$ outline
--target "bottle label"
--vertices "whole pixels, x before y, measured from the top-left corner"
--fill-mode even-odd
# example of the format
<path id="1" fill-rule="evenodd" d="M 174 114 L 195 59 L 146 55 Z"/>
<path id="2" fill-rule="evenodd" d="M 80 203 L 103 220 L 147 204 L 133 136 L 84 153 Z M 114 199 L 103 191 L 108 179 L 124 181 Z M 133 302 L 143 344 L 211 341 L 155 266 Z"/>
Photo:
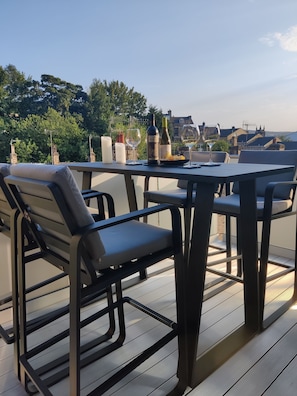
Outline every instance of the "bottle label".
<path id="1" fill-rule="evenodd" d="M 168 145 L 160 145 L 160 159 L 166 159 L 171 156 L 171 146 L 170 144 Z"/>
<path id="2" fill-rule="evenodd" d="M 147 139 L 148 162 L 153 161 L 158 161 L 159 159 L 159 135 L 149 135 L 148 134 Z"/>
<path id="3" fill-rule="evenodd" d="M 154 143 L 158 144 L 159 142 L 159 135 L 148 135 L 147 138 L 148 143 Z"/>

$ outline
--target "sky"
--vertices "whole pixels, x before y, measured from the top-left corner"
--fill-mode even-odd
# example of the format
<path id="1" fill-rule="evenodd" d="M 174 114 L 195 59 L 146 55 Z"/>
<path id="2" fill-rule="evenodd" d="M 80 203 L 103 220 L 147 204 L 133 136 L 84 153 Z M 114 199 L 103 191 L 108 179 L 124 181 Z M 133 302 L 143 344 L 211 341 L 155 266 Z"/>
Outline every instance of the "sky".
<path id="1" fill-rule="evenodd" d="M 221 128 L 244 127 L 252 130 L 263 126 L 268 131 L 297 131 L 297 0 L 66 0 L 0 0 L 0 64 L 3 68 L 11 64 L 27 76 L 40 80 L 42 74 L 49 74 L 75 84 L 80 84 L 87 91 L 94 79 L 110 81 L 117 80 L 145 96 L 148 105 L 152 105 L 166 113 L 171 110 L 173 116 L 179 117 L 191 115 L 194 123 L 210 125 L 219 123 Z"/>

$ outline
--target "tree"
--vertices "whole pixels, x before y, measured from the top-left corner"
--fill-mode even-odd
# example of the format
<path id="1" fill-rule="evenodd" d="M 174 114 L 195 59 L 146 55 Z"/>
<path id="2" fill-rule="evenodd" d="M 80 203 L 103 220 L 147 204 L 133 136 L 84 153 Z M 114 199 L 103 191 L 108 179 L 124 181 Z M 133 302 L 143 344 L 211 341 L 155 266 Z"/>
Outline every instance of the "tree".
<path id="1" fill-rule="evenodd" d="M 108 82 L 94 79 L 90 87 L 88 93 L 84 92 L 81 85 L 76 85 L 49 74 L 41 74 L 41 81 L 27 77 L 11 64 L 4 68 L 0 66 L 0 138 L 1 142 L 0 155 L 3 162 L 8 158 L 10 141 L 18 139 L 19 141 L 16 148 L 20 153 L 22 160 L 41 162 L 50 162 L 50 135 L 58 148 L 61 161 L 86 160 L 88 152 L 88 139 L 89 135 L 98 142 L 101 135 L 112 132 L 113 128 L 112 123 L 116 118 L 124 130 L 131 121 L 136 122 L 143 134 L 142 142 L 138 149 L 143 158 L 145 154 L 145 133 L 148 123 L 146 98 L 140 93 L 126 86 L 123 82 L 115 81 Z M 162 111 L 151 106 L 150 109 L 156 114 L 157 126 L 161 128 Z"/>
<path id="2" fill-rule="evenodd" d="M 212 148 L 213 151 L 220 151 L 229 152 L 230 146 L 230 144 L 225 140 L 219 140 L 217 141 L 216 141 Z"/>
<path id="3" fill-rule="evenodd" d="M 0 162 L 4 163 L 9 162 L 10 162 L 10 155 L 9 157 L 10 151 L 10 143 L 12 139 L 10 132 L 6 129 L 6 125 L 4 124 L 3 120 L 0 119 Z"/>
<path id="4" fill-rule="evenodd" d="M 15 140 L 17 141 L 14 143 L 17 156 L 18 162 L 34 162 L 32 163 L 40 162 L 40 158 L 42 155 L 36 143 L 29 140 L 27 142 L 19 140 Z"/>
<path id="5" fill-rule="evenodd" d="M 150 105 L 148 111 L 148 117 L 150 117 L 150 114 L 155 114 L 155 117 L 156 125 L 159 130 L 160 133 L 162 125 L 162 120 L 163 114 L 162 110 L 157 108 L 157 107 Z"/>
<path id="6" fill-rule="evenodd" d="M 99 80 L 95 79 L 92 83 L 89 90 L 87 108 L 87 114 L 85 120 L 85 126 L 88 131 L 93 134 L 98 135 L 102 135 L 107 132 L 112 112 L 111 113 L 111 108 L 110 99 L 107 94 L 104 84 Z"/>
<path id="7" fill-rule="evenodd" d="M 52 108 L 64 115 L 64 114 L 69 113 L 72 105 L 72 111 L 76 110 L 76 113 L 80 107 L 81 110 L 81 105 L 86 99 L 85 93 L 83 91 L 82 86 L 73 84 L 60 79 L 51 75 L 43 74 L 41 77 L 41 86 L 43 89 L 43 100 L 46 104 L 46 108 Z M 80 106 L 76 105 L 80 104 Z"/>
<path id="8" fill-rule="evenodd" d="M 26 78 L 24 74 L 18 71 L 14 65 L 8 65 L 5 69 L 1 68 L 0 73 L 0 114 L 5 117 L 13 116 L 15 115 L 19 116 L 22 108 L 22 103 L 24 99 L 28 94 L 28 90 L 27 88 L 31 78 Z"/>
<path id="9" fill-rule="evenodd" d="M 134 91 L 134 88 L 129 89 L 123 82 L 115 81 L 108 82 L 104 79 L 104 85 L 107 94 L 110 100 L 111 107 L 111 111 L 116 115 L 123 115 L 127 117 L 132 116 L 138 117 L 142 117 L 145 113 L 147 106 L 145 97 L 139 93 Z"/>
<path id="10" fill-rule="evenodd" d="M 146 111 L 147 105 L 147 101 L 145 97 L 141 94 L 137 92 L 135 92 L 133 88 L 129 90 L 128 95 L 128 107 L 129 115 L 139 118 L 143 117 Z"/>
<path id="11" fill-rule="evenodd" d="M 47 113 L 43 116 L 35 115 L 30 115 L 25 119 L 18 122 L 14 132 L 13 139 L 19 139 L 21 143 L 16 148 L 16 152 L 19 158 L 19 149 L 22 150 L 21 157 L 23 162 L 30 162 L 51 163 L 51 142 L 56 145 L 59 153 L 61 162 L 74 161 L 84 161 L 87 159 L 88 141 L 88 133 L 77 125 L 76 118 L 70 115 L 63 116 L 53 109 L 49 109 Z M 31 148 L 34 148 L 34 153 L 31 152 Z"/>

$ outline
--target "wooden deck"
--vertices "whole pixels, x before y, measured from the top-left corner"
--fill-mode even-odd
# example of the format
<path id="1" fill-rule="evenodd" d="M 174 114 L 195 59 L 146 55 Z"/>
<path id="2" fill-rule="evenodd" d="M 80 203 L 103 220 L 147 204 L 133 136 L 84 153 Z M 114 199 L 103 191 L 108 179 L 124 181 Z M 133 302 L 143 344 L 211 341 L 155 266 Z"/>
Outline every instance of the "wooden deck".
<path id="1" fill-rule="evenodd" d="M 297 367 L 297 314 L 293 307 L 263 333 L 255 336 L 250 342 L 196 388 L 186 390 L 185 395 L 195 396 L 200 395 L 205 396 L 238 395 L 242 396 L 273 395 L 296 395 L 297 383 L 296 371 Z M 132 307 L 127 305 L 125 309 L 127 324 L 127 337 L 123 346 L 106 357 L 82 370 L 82 396 L 90 391 L 106 376 L 120 366 L 142 347 L 164 331 L 164 326 L 157 323 Z M 128 396 L 165 395 L 176 383 L 176 367 L 177 357 L 176 340 L 173 340 L 150 359 L 109 391 L 106 395 Z M 204 301 L 199 348 L 199 353 L 203 353 L 222 337 L 243 322 L 243 307 L 242 284 L 234 283 L 229 287 Z M 164 272 L 155 274 L 148 279 L 128 289 L 125 293 L 173 318 L 175 314 L 173 282 L 173 273 L 171 269 Z M 26 394 L 15 375 L 13 369 L 13 345 L 6 345 L 0 338 L 0 395 L 9 396 L 21 396 Z M 274 309 L 276 305 L 289 295 L 293 277 L 291 273 L 285 277 L 270 283 L 267 294 L 268 309 Z M 56 331 L 60 331 L 68 325 L 65 319 L 44 329 L 29 339 L 32 344 L 51 335 Z M 94 323 L 82 332 L 85 340 L 94 335 L 95 331 L 102 331 L 103 326 Z M 67 395 L 67 379 L 51 388 L 54 395 Z M 65 341 L 50 352 L 54 354 L 68 346 Z M 36 361 L 45 361 L 48 355 L 41 355 Z M 213 279 L 214 275 L 207 274 L 207 282 Z M 93 305 L 84 311 L 94 310 L 97 306 Z M 0 319 L 9 312 L 1 312 Z M 274 272 L 275 267 L 269 269 Z"/>

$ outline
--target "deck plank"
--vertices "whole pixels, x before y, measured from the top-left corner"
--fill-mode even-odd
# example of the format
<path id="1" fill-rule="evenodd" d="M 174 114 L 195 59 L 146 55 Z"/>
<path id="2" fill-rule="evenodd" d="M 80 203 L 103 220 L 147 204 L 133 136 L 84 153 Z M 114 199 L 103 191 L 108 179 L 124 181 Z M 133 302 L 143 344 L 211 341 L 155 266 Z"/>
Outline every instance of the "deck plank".
<path id="1" fill-rule="evenodd" d="M 291 309 L 266 330 L 255 336 L 252 340 L 194 389 L 187 389 L 185 394 L 192 396 L 209 395 L 213 396 L 232 395 L 261 395 L 270 396 L 282 394 L 291 395 L 296 394 L 297 381 L 295 377 L 297 362 L 297 324 L 296 311 Z M 164 395 L 176 385 L 177 341 L 173 340 L 106 393 L 107 395 L 122 396 L 144 396 L 148 395 L 159 396 Z M 164 326 L 147 317 L 128 304 L 125 308 L 127 325 L 127 338 L 123 346 L 107 357 L 82 370 L 82 395 L 88 393 L 108 375 L 121 365 L 148 342 L 159 337 L 164 330 Z M 236 283 L 204 302 L 198 355 L 202 353 L 222 337 L 243 321 L 243 308 L 242 284 Z M 125 292 L 133 297 L 175 319 L 173 269 L 164 272 L 151 277 L 146 281 L 137 284 Z M 21 396 L 26 394 L 13 371 L 13 345 L 6 345 L 0 338 L 0 394 L 6 396 Z M 270 283 L 267 292 L 267 313 L 291 293 L 292 276 L 290 275 Z M 35 344 L 48 335 L 67 327 L 68 318 L 66 317 L 48 326 L 36 335 L 30 338 L 30 343 Z M 100 320 L 82 331 L 82 336 L 86 340 L 107 327 Z M 37 358 L 35 364 L 48 359 L 63 348 L 67 349 L 68 340 L 66 340 L 49 353 Z M 51 388 L 55 395 L 65 394 L 68 384 L 68 378 Z M 83 315 L 88 315 L 104 303 L 103 301 L 84 309 Z M 207 274 L 207 281 L 213 279 L 213 274 Z M 30 315 L 37 315 L 36 311 Z M 270 271 L 275 271 L 271 266 Z"/>

